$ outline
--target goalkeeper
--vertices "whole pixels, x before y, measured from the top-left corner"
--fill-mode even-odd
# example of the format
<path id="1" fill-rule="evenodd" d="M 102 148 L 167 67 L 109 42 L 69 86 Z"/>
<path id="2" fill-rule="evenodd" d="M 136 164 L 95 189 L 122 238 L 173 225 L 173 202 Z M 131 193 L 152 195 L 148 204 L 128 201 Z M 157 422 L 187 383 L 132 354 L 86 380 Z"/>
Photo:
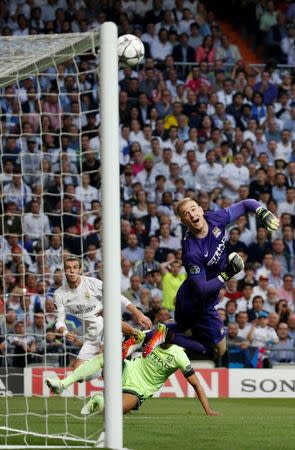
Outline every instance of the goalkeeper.
<path id="1" fill-rule="evenodd" d="M 187 380 L 193 387 L 207 415 L 213 416 L 220 415 L 218 412 L 213 411 L 210 407 L 205 393 L 198 379 L 184 350 L 176 345 L 163 344 L 153 350 L 149 356 L 145 360 L 141 357 L 131 361 L 125 360 L 123 368 L 123 414 L 127 413 L 131 410 L 138 409 L 142 402 L 156 393 L 170 376 L 179 368 Z M 82 364 L 63 380 L 56 378 L 50 378 L 46 380 L 46 383 L 53 393 L 60 394 L 65 389 L 73 383 L 90 377 L 103 368 L 103 356 L 102 354 Z M 81 409 L 81 414 L 90 414 L 96 409 L 101 413 L 104 408 L 104 400 L 102 394 L 97 394 L 91 398 L 85 406 Z"/>
<path id="2" fill-rule="evenodd" d="M 165 341 L 168 326 L 173 333 L 171 342 L 186 348 L 190 348 L 204 355 L 212 356 L 212 349 L 215 354 L 223 355 L 226 350 L 226 343 L 222 324 L 215 307 L 218 302 L 218 295 L 220 290 L 228 280 L 245 268 L 240 256 L 236 253 L 227 256 L 225 249 L 226 245 L 225 227 L 242 215 L 248 212 L 256 213 L 261 222 L 262 226 L 271 232 L 277 230 L 279 226 L 279 221 L 274 215 L 255 200 L 249 199 L 239 202 L 225 209 L 204 212 L 197 202 L 189 198 L 185 198 L 177 204 L 177 213 L 181 221 L 188 229 L 182 243 L 182 260 L 188 276 L 179 289 L 176 296 L 175 323 L 162 326 L 154 332 L 153 336 L 145 345 L 143 349 L 143 356 L 146 357 L 155 347 Z M 129 353 L 125 342 L 125 354 Z M 182 333 L 190 333 L 190 338 Z M 131 346 L 132 337 L 129 341 Z"/>

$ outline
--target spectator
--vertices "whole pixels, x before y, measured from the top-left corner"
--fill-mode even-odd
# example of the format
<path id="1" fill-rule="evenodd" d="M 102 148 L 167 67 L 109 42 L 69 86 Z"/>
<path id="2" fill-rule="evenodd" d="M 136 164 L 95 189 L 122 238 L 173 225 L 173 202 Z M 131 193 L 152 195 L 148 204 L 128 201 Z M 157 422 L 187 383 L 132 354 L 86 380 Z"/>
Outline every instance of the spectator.
<path id="1" fill-rule="evenodd" d="M 127 242 L 127 246 L 122 250 L 122 254 L 124 258 L 128 260 L 133 264 L 134 264 L 138 261 L 143 259 L 144 255 L 144 251 L 143 248 L 139 247 L 138 244 L 138 240 L 135 234 L 130 234 L 128 237 Z"/>
<path id="2" fill-rule="evenodd" d="M 11 161 L 14 165 L 18 160 L 18 158 L 21 151 L 21 149 L 17 144 L 17 142 L 16 137 L 11 136 L 7 136 L 6 143 L 3 149 L 2 163 L 4 164 L 7 160 Z"/>
<path id="3" fill-rule="evenodd" d="M 150 303 L 150 308 L 145 315 L 150 318 L 151 322 L 154 324 L 156 318 L 161 309 L 161 299 L 158 297 L 153 297 Z"/>
<path id="4" fill-rule="evenodd" d="M 14 308 L 10 308 L 9 305 L 7 305 L 6 310 L 5 319 L 3 324 L 1 324 L 1 328 L 2 332 L 6 335 L 10 335 L 14 334 L 15 329 L 15 325 L 17 318 L 16 310 Z"/>
<path id="5" fill-rule="evenodd" d="M 261 77 L 261 81 L 258 82 L 253 86 L 254 92 L 258 92 L 262 93 L 263 97 L 263 102 L 266 106 L 270 104 L 277 99 L 278 91 L 277 86 L 273 83 L 270 80 L 270 73 L 266 70 L 265 69 L 262 73 Z"/>
<path id="6" fill-rule="evenodd" d="M 290 314 L 288 318 L 288 322 L 287 322 L 289 329 L 289 334 L 292 339 L 295 340 L 295 314 Z"/>
<path id="7" fill-rule="evenodd" d="M 237 227 L 235 227 L 230 230 L 229 235 L 229 239 L 226 243 L 226 247 L 228 254 L 242 250 L 247 254 L 247 246 L 241 241 L 240 240 L 240 229 Z"/>
<path id="8" fill-rule="evenodd" d="M 226 341 L 227 347 L 229 351 L 234 348 L 238 348 L 242 350 L 246 349 L 248 347 L 249 343 L 243 337 L 239 336 L 239 327 L 237 323 L 236 322 L 232 322 L 228 324 L 228 329 L 226 337 Z"/>
<path id="9" fill-rule="evenodd" d="M 291 189 L 289 186 L 286 191 L 286 201 L 281 203 L 280 204 L 278 207 L 278 215 L 280 218 L 283 213 L 288 213 L 292 215 L 293 216 L 295 216 L 295 190 L 292 186 Z"/>
<path id="10" fill-rule="evenodd" d="M 133 274 L 130 278 L 130 288 L 123 292 L 123 295 L 127 297 L 136 307 L 141 309 L 142 310 L 147 311 L 149 306 L 150 298 L 149 293 L 146 289 L 142 287 L 141 281 L 142 281 L 140 276 L 135 274 Z"/>
<path id="11" fill-rule="evenodd" d="M 150 49 L 152 58 L 156 60 L 163 63 L 165 59 L 168 55 L 172 54 L 172 46 L 170 42 L 168 40 L 168 32 L 165 28 L 161 28 L 158 32 L 158 36 L 152 43 Z"/>
<path id="12" fill-rule="evenodd" d="M 223 63 L 231 64 L 235 63 L 241 59 L 240 51 L 236 45 L 230 43 L 229 39 L 227 35 L 223 34 L 221 37 L 221 45 L 217 47 L 215 57 L 216 60 L 222 60 Z"/>
<path id="13" fill-rule="evenodd" d="M 282 299 L 281 299 L 276 303 L 275 307 L 275 311 L 279 316 L 279 322 L 282 322 L 287 323 L 288 321 L 288 319 L 292 312 L 286 300 Z"/>
<path id="14" fill-rule="evenodd" d="M 278 342 L 273 345 L 271 352 L 271 359 L 272 363 L 288 363 L 295 362 L 295 343 L 293 339 L 289 335 L 289 329 L 287 323 L 279 323 L 277 328 Z"/>
<path id="15" fill-rule="evenodd" d="M 212 36 L 208 35 L 203 38 L 203 41 L 201 45 L 196 48 L 195 59 L 198 64 L 199 64 L 204 61 L 211 63 L 215 60 L 215 49 L 213 45 L 213 41 Z"/>
<path id="16" fill-rule="evenodd" d="M 268 326 L 268 312 L 261 311 L 258 316 L 257 321 L 257 325 L 253 324 L 251 329 L 248 335 L 248 339 L 253 347 L 258 347 L 260 351 L 260 355 L 261 363 L 263 368 L 270 368 L 271 364 L 267 347 L 271 345 L 279 342 L 278 336 L 274 330 Z"/>
<path id="17" fill-rule="evenodd" d="M 186 85 L 187 89 L 192 91 L 193 93 L 197 95 L 198 94 L 203 83 L 204 83 L 210 87 L 210 82 L 201 77 L 201 75 L 199 67 L 193 67 L 192 70 L 191 74 L 189 74 L 186 81 Z"/>
<path id="18" fill-rule="evenodd" d="M 172 319 L 169 312 L 167 308 L 161 307 L 159 311 L 156 314 L 155 320 L 154 321 L 154 325 L 156 325 L 159 323 L 164 323 Z"/>
<path id="19" fill-rule="evenodd" d="M 253 292 L 253 286 L 250 284 L 244 283 L 244 285 L 241 294 L 243 295 L 236 299 L 237 309 L 237 313 L 241 312 L 245 312 L 249 309 L 252 302 Z"/>
<path id="20" fill-rule="evenodd" d="M 196 49 L 198 47 L 202 44 L 203 40 L 203 37 L 200 32 L 200 27 L 197 22 L 193 22 L 190 26 L 190 33 L 188 41 L 188 43 L 191 47 Z"/>
<path id="21" fill-rule="evenodd" d="M 4 233 L 5 234 L 12 234 L 21 235 L 22 233 L 22 223 L 20 215 L 20 213 L 18 210 L 16 202 L 8 202 L 5 206 L 5 211 L 3 219 Z"/>
<path id="22" fill-rule="evenodd" d="M 170 234 L 170 227 L 168 223 L 162 223 L 160 226 L 160 231 L 159 235 L 160 243 L 160 248 L 170 249 L 172 250 L 181 248 L 180 239 L 175 237 Z"/>
<path id="23" fill-rule="evenodd" d="M 47 292 L 47 295 L 49 296 L 53 296 L 54 292 L 60 287 L 62 286 L 63 282 L 63 273 L 61 269 L 57 268 L 56 268 L 53 273 L 53 282 Z M 47 302 L 48 298 L 47 299 L 46 297 L 45 304 L 47 304 Z M 47 312 L 47 307 L 46 310 Z"/>
<path id="24" fill-rule="evenodd" d="M 242 338 L 244 340 L 246 340 L 250 331 L 252 326 L 251 325 L 248 321 L 248 315 L 246 311 L 239 311 L 236 316 L 236 321 L 238 325 L 238 336 Z"/>
<path id="25" fill-rule="evenodd" d="M 83 273 L 88 276 L 95 277 L 97 276 L 96 269 L 96 263 L 101 260 L 101 256 L 98 251 L 96 245 L 90 243 L 87 247 L 87 251 L 83 259 L 83 264 L 82 262 L 83 268 Z"/>
<path id="26" fill-rule="evenodd" d="M 121 291 L 124 291 L 130 288 L 130 278 L 133 273 L 132 269 L 132 265 L 130 261 L 126 259 L 123 258 L 121 261 Z"/>
<path id="27" fill-rule="evenodd" d="M 31 302 L 32 308 L 36 314 L 40 310 L 44 311 L 45 309 L 45 304 L 47 296 L 46 291 L 47 293 L 47 282 L 43 279 L 38 280 L 37 287 L 37 293 L 31 297 Z M 42 271 L 40 275 L 43 275 Z"/>
<path id="28" fill-rule="evenodd" d="M 142 218 L 143 219 L 146 233 L 149 236 L 156 234 L 159 230 L 160 226 L 160 222 L 158 217 L 157 206 L 156 202 L 150 201 L 149 200 L 147 207 L 147 215 Z"/>
<path id="29" fill-rule="evenodd" d="M 147 193 L 142 189 L 140 189 L 136 194 L 136 202 L 134 206 L 132 208 L 132 214 L 135 219 L 138 219 L 143 217 L 146 216 L 147 212 Z"/>
<path id="30" fill-rule="evenodd" d="M 178 289 L 186 277 L 187 274 L 181 273 L 182 266 L 181 262 L 177 260 L 174 260 L 166 266 L 165 272 L 163 276 L 163 307 L 168 309 L 169 312 L 174 311 L 175 307 L 175 299 Z"/>
<path id="31" fill-rule="evenodd" d="M 284 274 L 291 271 L 290 261 L 289 254 L 285 252 L 284 243 L 282 239 L 274 239 L 272 243 L 272 248 L 273 252 L 274 260 L 279 262 L 281 268 L 282 274 Z"/>
<path id="32" fill-rule="evenodd" d="M 291 161 L 288 165 L 287 176 L 287 178 L 286 183 L 287 187 L 295 187 L 295 162 L 293 162 Z"/>
<path id="33" fill-rule="evenodd" d="M 200 185 L 202 190 L 208 191 L 210 192 L 213 188 L 221 186 L 220 181 L 221 175 L 223 172 L 222 166 L 216 163 L 215 153 L 214 150 L 209 150 L 206 154 L 206 160 L 208 161 L 200 166 L 198 172 Z"/>
<path id="34" fill-rule="evenodd" d="M 271 286 L 269 286 L 267 290 L 267 295 L 266 300 L 264 305 L 264 309 L 270 313 L 275 312 L 275 306 L 278 300 L 277 292 L 275 287 Z"/>
<path id="35" fill-rule="evenodd" d="M 131 160 L 131 164 L 132 174 L 134 177 L 138 175 L 143 169 L 144 171 L 144 158 L 143 153 L 141 147 L 139 143 L 135 141 L 131 145 L 130 152 Z"/>
<path id="36" fill-rule="evenodd" d="M 60 235 L 56 234 L 52 234 L 50 238 L 50 245 L 48 249 L 46 250 L 47 260 L 49 266 L 52 272 L 54 272 L 57 268 L 62 266 L 62 244 Z"/>
<path id="37" fill-rule="evenodd" d="M 90 175 L 86 173 L 85 172 L 82 176 L 81 185 L 76 187 L 75 190 L 75 196 L 76 200 L 77 200 L 83 204 L 85 210 L 91 210 L 91 202 L 94 200 L 99 200 L 99 195 L 98 190 L 94 187 L 90 185 Z"/>
<path id="38" fill-rule="evenodd" d="M 48 216 L 47 216 L 40 212 L 40 205 L 39 201 L 34 200 L 31 204 L 31 212 L 24 215 L 23 224 L 23 231 L 29 241 L 33 242 L 41 238 L 45 239 L 46 235 L 50 234 L 50 228 Z"/>
<path id="39" fill-rule="evenodd" d="M 15 323 L 15 333 L 7 337 L 8 344 L 12 347 L 10 352 L 14 354 L 13 361 L 13 367 L 25 367 L 29 364 L 36 361 L 35 354 L 37 349 L 36 342 L 34 337 L 26 333 L 24 322 L 25 321 L 19 320 Z M 9 348 L 7 353 L 10 353 Z"/>
<path id="40" fill-rule="evenodd" d="M 259 295 L 255 295 L 253 298 L 252 303 L 252 308 L 248 310 L 248 314 L 249 322 L 252 322 L 258 319 L 260 313 L 262 312 L 268 314 L 265 310 L 264 312 L 264 301 L 263 297 Z"/>
<path id="41" fill-rule="evenodd" d="M 267 250 L 264 254 L 262 262 L 262 265 L 257 269 L 256 274 L 255 273 L 257 280 L 260 276 L 261 275 L 267 275 L 269 278 L 271 275 L 271 271 L 273 263 L 273 257 L 272 252 L 268 251 Z M 270 284 L 272 284 L 271 281 Z"/>
<path id="42" fill-rule="evenodd" d="M 258 295 L 262 297 L 264 301 L 266 300 L 269 277 L 266 273 L 261 273 L 258 279 L 258 285 L 254 287 L 253 294 L 254 295 Z"/>
<path id="43" fill-rule="evenodd" d="M 280 317 L 279 316 L 276 312 L 270 312 L 268 316 L 268 323 L 269 327 L 273 328 L 276 332 L 277 326 L 278 326 Z"/>
<path id="44" fill-rule="evenodd" d="M 96 157 L 94 150 L 90 147 L 88 148 L 87 148 L 85 152 L 85 156 L 86 158 L 82 164 L 82 171 L 88 173 L 89 173 L 90 179 L 90 185 L 96 188 L 99 188 L 100 184 L 100 171 L 99 173 L 100 166 L 100 162 Z"/>
<path id="45" fill-rule="evenodd" d="M 287 25 L 287 36 L 282 36 L 280 44 L 282 53 L 288 65 L 293 65 L 295 62 L 295 49 L 294 45 L 295 31 L 295 27 L 293 23 Z"/>
<path id="46" fill-rule="evenodd" d="M 227 330 L 227 326 L 225 324 L 227 319 L 226 316 L 226 310 L 223 308 L 217 308 L 218 315 L 220 319 L 226 335 Z"/>
<path id="47" fill-rule="evenodd" d="M 187 30 L 181 33 L 179 37 L 179 44 L 174 47 L 173 50 L 172 54 L 175 61 L 176 62 L 182 62 L 191 63 L 195 61 L 195 53 L 194 48 L 189 45 L 189 43 L 188 28 Z"/>
<path id="48" fill-rule="evenodd" d="M 267 48 L 267 54 L 271 57 L 278 63 L 286 63 L 285 55 L 282 55 L 281 46 L 282 39 L 287 36 L 286 23 L 286 15 L 279 11 L 278 12 L 276 17 L 277 23 L 271 26 L 268 31 L 266 40 Z"/>
<path id="49" fill-rule="evenodd" d="M 159 270 L 160 268 L 160 263 L 154 259 L 155 255 L 155 251 L 153 248 L 149 247 L 145 247 L 144 251 L 144 255 L 143 259 L 136 262 L 133 269 L 134 273 L 138 275 L 144 280 L 146 279 L 148 273 L 155 270 Z"/>
<path id="50" fill-rule="evenodd" d="M 11 202 L 15 202 L 19 210 L 23 211 L 27 205 L 31 202 L 32 198 L 32 193 L 31 189 L 23 180 L 21 175 L 21 171 L 19 167 L 15 167 L 11 182 L 6 184 L 3 188 L 3 195 L 5 203 Z"/>
<path id="51" fill-rule="evenodd" d="M 235 301 L 233 300 L 228 300 L 225 307 L 226 313 L 226 318 L 225 325 L 227 325 L 227 327 L 230 323 L 235 322 L 236 315 L 237 311 L 237 305 Z"/>
<path id="52" fill-rule="evenodd" d="M 45 351 L 46 347 L 46 326 L 44 312 L 42 309 L 40 310 L 34 314 L 34 320 L 33 325 L 27 328 L 27 332 L 34 336 L 36 347 L 36 351 L 39 355 L 43 355 Z"/>
<path id="53" fill-rule="evenodd" d="M 260 194 L 266 190 L 271 193 L 271 187 L 267 180 L 267 173 L 265 169 L 261 168 L 259 168 L 258 170 L 257 168 L 255 180 L 251 181 L 249 188 L 250 188 L 249 194 L 251 198 L 255 198 L 257 201 L 259 198 Z M 259 131 L 258 129 L 257 132 Z"/>
<path id="54" fill-rule="evenodd" d="M 249 184 L 249 172 L 248 168 L 244 164 L 244 158 L 242 154 L 236 154 L 234 157 L 234 162 L 226 165 L 220 178 L 221 181 L 225 187 L 223 191 L 223 195 L 229 198 L 234 202 L 238 199 L 238 189 L 241 185 L 245 184 Z"/>
<path id="55" fill-rule="evenodd" d="M 275 201 L 279 203 L 287 201 L 286 200 L 286 177 L 285 175 L 281 173 L 277 173 L 275 177 L 275 184 L 272 188 L 272 197 Z"/>
<path id="56" fill-rule="evenodd" d="M 144 157 L 144 170 L 140 171 L 136 176 L 136 180 L 140 182 L 142 186 L 144 191 L 150 195 L 154 192 L 156 185 L 156 181 L 155 179 L 157 174 L 156 169 L 154 165 L 154 160 L 153 156 L 149 154 Z"/>
<path id="57" fill-rule="evenodd" d="M 162 275 L 161 268 L 158 270 L 153 270 L 149 272 L 148 273 L 146 279 L 145 287 L 150 290 L 150 291 L 152 298 L 156 297 L 161 299 L 161 303 L 162 301 L 163 294 L 162 289 Z"/>
<path id="58" fill-rule="evenodd" d="M 63 186 L 62 179 L 60 171 L 55 171 L 54 176 L 54 185 L 50 187 L 44 197 L 45 208 L 45 212 L 57 211 L 61 198 L 61 194 L 63 191 Z"/>
<path id="59" fill-rule="evenodd" d="M 277 289 L 277 293 L 278 297 L 287 301 L 291 308 L 293 305 L 293 290 L 294 292 L 293 283 L 293 278 L 292 274 L 288 273 L 285 273 L 283 277 L 283 284 Z"/>

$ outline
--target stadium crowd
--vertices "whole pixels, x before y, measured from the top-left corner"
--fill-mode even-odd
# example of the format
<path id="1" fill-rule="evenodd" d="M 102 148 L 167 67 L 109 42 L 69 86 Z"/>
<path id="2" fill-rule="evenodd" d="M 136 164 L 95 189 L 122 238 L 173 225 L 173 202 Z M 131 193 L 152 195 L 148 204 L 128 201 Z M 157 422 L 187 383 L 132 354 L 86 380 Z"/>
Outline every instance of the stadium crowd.
<path id="1" fill-rule="evenodd" d="M 175 294 L 186 276 L 181 261 L 181 240 L 186 232 L 175 213 L 177 201 L 185 197 L 195 198 L 204 210 L 217 210 L 247 198 L 254 198 L 280 218 L 281 228 L 270 236 L 253 215 L 241 216 L 228 231 L 227 252 L 239 252 L 245 262 L 245 270 L 229 282 L 221 292 L 218 310 L 227 330 L 229 357 L 223 364 L 230 364 L 230 355 L 236 353 L 246 359 L 245 365 L 269 367 L 276 362 L 295 362 L 294 258 L 295 254 L 295 82 L 293 70 L 279 69 L 273 61 L 260 68 L 252 66 L 243 61 L 239 50 L 222 31 L 213 12 L 206 9 L 206 3 L 194 0 L 148 0 L 103 2 L 76 0 L 29 0 L 21 2 L 0 0 L 0 29 L 2 36 L 80 32 L 98 29 L 102 23 L 110 18 L 118 23 L 120 34 L 133 33 L 144 41 L 146 53 L 145 63 L 138 70 L 120 69 L 119 86 L 121 200 L 122 292 L 156 324 L 173 318 Z M 84 274 L 103 278 L 101 251 L 101 206 L 98 78 L 96 69 L 97 59 L 94 55 L 86 55 L 57 65 L 36 77 L 30 77 L 1 90 L 1 158 L 0 315 L 0 363 L 19 366 L 43 361 L 45 356 L 53 364 L 64 364 L 65 347 L 74 354 L 78 348 L 67 345 L 55 330 L 55 312 L 52 295 L 63 282 L 63 259 L 70 254 L 81 256 Z M 272 36 L 277 46 L 276 62 L 292 63 L 290 45 L 295 32 L 294 2 L 282 13 L 273 1 L 258 1 L 261 12 L 259 23 L 265 40 Z M 68 328 L 82 334 L 77 319 L 68 315 Z M 126 320 L 133 324 L 132 317 L 124 315 Z"/>

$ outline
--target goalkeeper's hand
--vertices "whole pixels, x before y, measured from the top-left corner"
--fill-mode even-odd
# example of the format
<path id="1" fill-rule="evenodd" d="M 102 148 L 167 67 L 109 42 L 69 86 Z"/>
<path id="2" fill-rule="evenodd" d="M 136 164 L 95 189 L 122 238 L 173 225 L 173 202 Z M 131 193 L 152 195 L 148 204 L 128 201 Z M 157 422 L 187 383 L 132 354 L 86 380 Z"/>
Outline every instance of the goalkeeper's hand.
<path id="1" fill-rule="evenodd" d="M 229 255 L 228 260 L 227 266 L 223 272 L 221 272 L 220 276 L 223 281 L 226 282 L 230 279 L 235 275 L 244 269 L 244 263 L 242 258 L 236 253 L 234 252 Z"/>
<path id="2" fill-rule="evenodd" d="M 269 231 L 275 231 L 279 228 L 280 222 L 278 218 L 274 216 L 274 214 L 268 210 L 262 207 L 259 207 L 256 211 L 257 214 L 261 221 L 262 226 Z"/>

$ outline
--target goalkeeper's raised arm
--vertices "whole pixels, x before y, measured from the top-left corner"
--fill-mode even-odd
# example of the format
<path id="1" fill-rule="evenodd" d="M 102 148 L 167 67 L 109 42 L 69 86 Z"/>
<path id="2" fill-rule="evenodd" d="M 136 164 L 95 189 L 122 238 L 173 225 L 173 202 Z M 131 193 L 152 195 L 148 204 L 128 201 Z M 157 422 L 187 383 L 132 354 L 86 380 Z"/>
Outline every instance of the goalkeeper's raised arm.
<path id="1" fill-rule="evenodd" d="M 77 338 L 76 334 L 68 330 L 65 321 L 66 313 L 71 314 L 81 320 L 84 332 L 84 343 L 78 355 L 75 365 L 76 368 L 81 362 L 89 359 L 94 356 L 100 351 L 103 328 L 103 318 L 99 313 L 103 308 L 102 292 L 104 283 L 96 278 L 81 275 L 81 261 L 76 257 L 68 257 L 64 263 L 64 267 L 66 280 L 63 286 L 58 289 L 54 295 L 54 301 L 56 306 L 57 316 L 56 329 L 61 334 L 70 342 L 75 343 Z M 149 319 L 145 316 L 125 297 L 121 294 L 121 305 L 131 313 L 139 324 L 145 328 L 150 328 L 152 325 Z"/>
<path id="2" fill-rule="evenodd" d="M 248 212 L 256 213 L 260 220 L 263 227 L 269 231 L 275 231 L 279 228 L 280 223 L 279 219 L 270 211 L 265 208 L 257 201 L 253 199 L 248 199 L 239 202 L 233 205 L 228 208 L 229 216 L 229 221 L 231 222 Z"/>

